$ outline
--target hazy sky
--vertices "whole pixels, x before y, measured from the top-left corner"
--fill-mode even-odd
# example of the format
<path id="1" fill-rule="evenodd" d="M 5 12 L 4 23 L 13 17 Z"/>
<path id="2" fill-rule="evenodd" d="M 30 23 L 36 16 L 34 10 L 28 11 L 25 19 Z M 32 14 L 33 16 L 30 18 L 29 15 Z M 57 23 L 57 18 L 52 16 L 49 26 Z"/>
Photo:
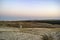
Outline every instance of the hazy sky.
<path id="1" fill-rule="evenodd" d="M 58 0 L 0 0 L 0 6 L 1 4 L 0 9 L 0 20 L 25 20 L 29 19 L 27 20 L 37 19 L 35 20 L 42 19 L 60 19 L 60 11 L 59 13 L 60 9 L 59 10 L 60 6 L 59 8 L 60 4 L 60 1 Z"/>

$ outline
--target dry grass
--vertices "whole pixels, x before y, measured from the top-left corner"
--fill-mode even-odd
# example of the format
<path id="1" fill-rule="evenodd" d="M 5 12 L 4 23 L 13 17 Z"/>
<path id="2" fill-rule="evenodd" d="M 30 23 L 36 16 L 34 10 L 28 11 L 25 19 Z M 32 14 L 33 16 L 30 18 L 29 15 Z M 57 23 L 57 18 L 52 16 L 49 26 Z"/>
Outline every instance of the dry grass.
<path id="1" fill-rule="evenodd" d="M 46 23 L 33 22 L 0 22 L 0 28 L 1 26 L 4 27 L 2 26 L 10 27 L 14 27 L 19 28 L 20 26 L 21 24 L 23 28 L 60 28 L 60 25 L 55 24 L 55 25 L 50 24 Z"/>
<path id="2" fill-rule="evenodd" d="M 60 28 L 56 28 L 56 27 L 60 27 L 60 25 L 54 25 L 46 23 L 42 23 L 28 22 L 4 22 L 2 23 L 1 21 L 0 26 L 0 40 L 60 40 Z M 20 26 L 21 24 L 23 28 L 20 28 Z"/>
<path id="3" fill-rule="evenodd" d="M 18 28 L 19 31 L 18 32 L 16 28 L 10 28 L 10 27 L 6 28 L 6 29 L 4 28 L 2 30 L 5 29 L 6 31 L 0 31 L 0 40 L 3 39 L 3 40 L 59 40 L 60 37 L 59 35 L 60 35 L 60 28 L 21 28 L 22 29 Z M 10 29 L 12 29 L 11 32 Z M 1 28 L 0 28 L 1 29 Z M 7 30 L 8 30 L 8 31 Z M 13 31 L 14 30 L 14 31 Z M 16 31 L 15 31 L 16 30 Z"/>

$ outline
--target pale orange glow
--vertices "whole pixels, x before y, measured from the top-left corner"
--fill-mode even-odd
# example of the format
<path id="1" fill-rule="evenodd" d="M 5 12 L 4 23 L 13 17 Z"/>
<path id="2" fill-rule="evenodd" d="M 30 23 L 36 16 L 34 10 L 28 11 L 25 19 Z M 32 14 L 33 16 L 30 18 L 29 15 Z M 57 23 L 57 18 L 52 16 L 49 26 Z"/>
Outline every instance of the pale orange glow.
<path id="1" fill-rule="evenodd" d="M 40 1 L 36 0 L 25 1 L 19 0 L 21 1 L 4 1 L 1 9 L 0 15 L 12 16 L 17 17 L 33 17 L 40 18 L 38 17 L 47 18 L 51 18 L 60 17 L 60 16 L 59 13 L 60 15 L 59 11 L 58 6 L 59 8 L 58 3 L 59 2 L 54 1 L 50 0 L 52 1 L 46 0 L 47 1 L 38 0 Z"/>

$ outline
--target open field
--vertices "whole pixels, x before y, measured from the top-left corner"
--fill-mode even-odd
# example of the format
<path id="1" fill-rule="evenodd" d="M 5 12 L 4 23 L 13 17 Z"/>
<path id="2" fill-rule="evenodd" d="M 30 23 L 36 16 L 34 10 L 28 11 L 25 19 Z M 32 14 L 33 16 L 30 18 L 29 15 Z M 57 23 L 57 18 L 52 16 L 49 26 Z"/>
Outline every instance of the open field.
<path id="1" fill-rule="evenodd" d="M 0 31 L 0 40 L 60 40 L 60 28 L 20 28 L 22 29 L 18 28 L 13 28 L 7 27 L 9 28 L 2 28 L 1 26 Z"/>
<path id="2" fill-rule="evenodd" d="M 28 21 L 0 21 L 0 40 L 60 40 L 60 24 L 53 24 L 45 23 L 41 22 L 43 23 L 39 22 L 35 22 L 31 21 L 32 22 Z"/>
<path id="3" fill-rule="evenodd" d="M 0 21 L 0 26 L 12 27 L 21 28 L 19 27 L 26 28 L 60 28 L 60 20 L 54 20 L 56 21 L 49 20 L 51 21 L 47 20 L 42 20 L 38 21 Z"/>

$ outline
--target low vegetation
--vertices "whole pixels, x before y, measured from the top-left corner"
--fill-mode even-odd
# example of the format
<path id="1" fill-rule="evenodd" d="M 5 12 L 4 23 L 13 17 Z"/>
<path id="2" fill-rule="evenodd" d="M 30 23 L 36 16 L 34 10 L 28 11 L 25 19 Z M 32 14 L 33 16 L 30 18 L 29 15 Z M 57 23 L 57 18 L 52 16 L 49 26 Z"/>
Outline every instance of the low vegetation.
<path id="1" fill-rule="evenodd" d="M 22 27 L 23 28 L 60 28 L 60 25 L 57 23 L 55 22 L 59 22 L 58 21 L 45 21 L 41 20 L 43 21 L 0 21 L 0 26 L 2 26 L 13 27 L 20 28 L 21 25 Z M 57 24 L 49 24 L 51 22 L 56 23 Z M 48 23 L 46 22 L 50 22 Z"/>
<path id="2" fill-rule="evenodd" d="M 0 21 L 0 40 L 60 40 L 60 24 L 52 24 L 44 22 L 40 21 L 42 22 L 38 21 Z"/>

